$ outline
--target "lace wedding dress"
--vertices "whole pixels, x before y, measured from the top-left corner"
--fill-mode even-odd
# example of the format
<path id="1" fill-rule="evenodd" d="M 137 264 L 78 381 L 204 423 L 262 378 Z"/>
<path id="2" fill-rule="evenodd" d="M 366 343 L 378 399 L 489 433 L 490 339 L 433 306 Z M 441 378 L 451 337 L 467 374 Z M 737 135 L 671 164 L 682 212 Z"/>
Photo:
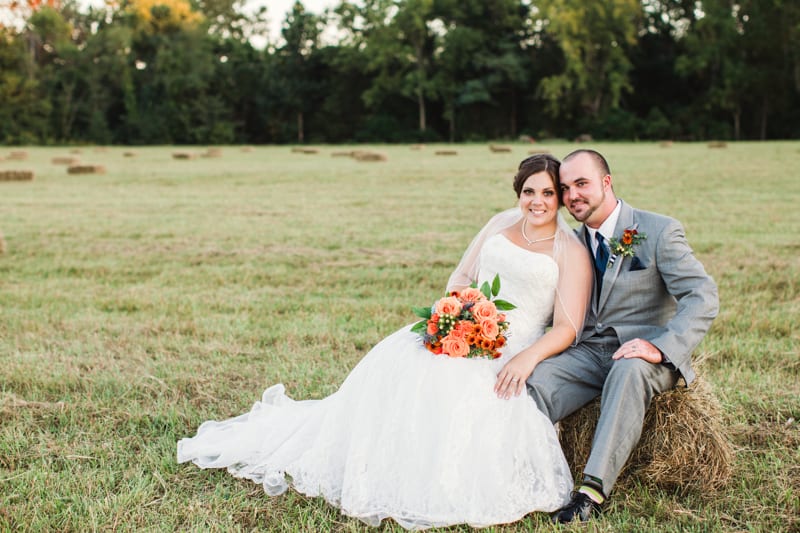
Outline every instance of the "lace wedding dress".
<path id="1" fill-rule="evenodd" d="M 287 396 L 281 383 L 268 388 L 250 412 L 228 420 L 203 422 L 196 436 L 178 441 L 178 462 L 191 461 L 203 468 L 227 468 L 231 474 L 260 483 L 268 494 L 277 496 L 291 487 L 307 496 L 321 496 L 347 514 L 373 526 L 390 517 L 409 530 L 463 523 L 479 526 L 513 522 L 533 511 L 553 511 L 567 503 L 573 481 L 551 422 L 539 411 L 527 393 L 508 400 L 499 399 L 493 391 L 497 373 L 509 358 L 538 339 L 551 319 L 559 266 L 548 256 L 524 250 L 499 233 L 485 242 L 480 255 L 480 281 L 501 277 L 501 297 L 518 306 L 507 314 L 510 325 L 509 341 L 498 360 L 458 359 L 430 353 L 422 346 L 421 338 L 406 327 L 382 340 L 354 368 L 337 392 L 321 400 L 294 401 Z"/>

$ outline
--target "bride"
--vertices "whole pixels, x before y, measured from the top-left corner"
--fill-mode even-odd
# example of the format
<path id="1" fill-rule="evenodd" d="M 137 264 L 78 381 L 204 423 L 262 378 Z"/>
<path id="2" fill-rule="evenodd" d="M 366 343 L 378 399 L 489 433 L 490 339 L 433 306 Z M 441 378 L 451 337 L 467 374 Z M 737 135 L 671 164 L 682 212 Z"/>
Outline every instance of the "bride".
<path id="1" fill-rule="evenodd" d="M 195 437 L 179 440 L 177 447 L 178 462 L 191 461 L 201 468 L 226 468 L 232 475 L 258 482 L 270 496 L 281 494 L 290 487 L 309 496 L 321 496 L 344 513 L 376 527 L 386 517 L 411 530 L 465 523 L 476 527 L 513 522 L 534 511 L 554 511 L 567 503 L 574 483 L 552 424 L 524 391 L 526 381 L 539 361 L 557 354 L 573 343 L 582 324 L 592 287 L 588 254 L 559 215 L 558 159 L 540 153 L 522 161 L 513 184 L 519 207 L 495 215 L 473 240 L 448 283 L 447 291 L 462 290 L 472 283 L 501 278 L 500 297 L 517 306 L 507 313 L 509 337 L 498 359 L 470 359 L 433 355 L 408 326 L 383 339 L 359 362 L 336 392 L 321 400 L 296 401 L 288 397 L 281 383 L 267 389 L 249 412 L 228 420 L 203 422 Z"/>

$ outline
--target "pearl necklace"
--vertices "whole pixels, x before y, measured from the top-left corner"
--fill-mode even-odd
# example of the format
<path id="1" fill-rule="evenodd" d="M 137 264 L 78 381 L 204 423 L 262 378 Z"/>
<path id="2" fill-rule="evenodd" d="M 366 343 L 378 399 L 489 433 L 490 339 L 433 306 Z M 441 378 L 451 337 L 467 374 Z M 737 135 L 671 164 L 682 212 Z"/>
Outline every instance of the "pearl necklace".
<path id="1" fill-rule="evenodd" d="M 536 239 L 529 239 L 525 231 L 525 228 L 527 224 L 527 220 L 523 220 L 523 224 L 521 230 L 522 236 L 529 246 L 531 246 L 536 243 L 545 241 L 553 239 L 556 235 L 557 232 L 547 237 Z"/>

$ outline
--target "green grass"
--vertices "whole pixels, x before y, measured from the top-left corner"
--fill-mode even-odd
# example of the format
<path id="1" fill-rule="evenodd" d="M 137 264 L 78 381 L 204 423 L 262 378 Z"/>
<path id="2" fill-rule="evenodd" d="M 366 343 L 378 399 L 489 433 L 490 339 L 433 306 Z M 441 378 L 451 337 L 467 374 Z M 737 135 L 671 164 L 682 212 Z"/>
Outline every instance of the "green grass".
<path id="1" fill-rule="evenodd" d="M 34 182 L 0 182 L 0 227 L 8 248 L 0 258 L 0 530 L 361 531 L 367 529 L 322 502 L 292 493 L 269 499 L 256 484 L 175 462 L 176 440 L 193 434 L 201 421 L 244 413 L 267 386 L 282 381 L 294 398 L 319 398 L 332 393 L 373 343 L 415 318 L 409 309 L 438 295 L 472 235 L 496 211 L 514 205 L 511 177 L 529 147 L 515 144 L 513 154 L 491 154 L 485 145 L 466 145 L 456 157 L 434 157 L 434 146 L 415 152 L 404 146 L 377 147 L 390 157 L 387 163 L 362 163 L 328 154 L 343 147 L 322 147 L 318 155 L 292 154 L 288 147 L 260 147 L 249 153 L 227 146 L 221 159 L 172 160 L 170 147 L 138 148 L 136 158 L 124 158 L 124 148 L 83 149 L 82 161 L 106 165 L 106 174 L 73 176 L 49 160 L 69 153 L 65 148 L 29 148 L 29 161 L 1 161 L 0 169 L 31 169 L 37 173 Z M 737 447 L 734 479 L 720 494 L 669 494 L 642 483 L 627 493 L 615 494 L 607 513 L 591 527 L 591 531 L 800 531 L 800 360 L 797 325 L 800 314 L 800 217 L 799 142 L 731 143 L 727 149 L 709 149 L 703 144 L 599 144 L 612 165 L 617 193 L 633 205 L 682 219 L 694 250 L 720 285 L 721 313 L 698 351 L 710 356 L 703 372 L 715 387 Z M 497 531 L 551 530 L 545 515 L 536 514 Z M 573 145 L 546 145 L 558 157 L 573 149 Z"/>

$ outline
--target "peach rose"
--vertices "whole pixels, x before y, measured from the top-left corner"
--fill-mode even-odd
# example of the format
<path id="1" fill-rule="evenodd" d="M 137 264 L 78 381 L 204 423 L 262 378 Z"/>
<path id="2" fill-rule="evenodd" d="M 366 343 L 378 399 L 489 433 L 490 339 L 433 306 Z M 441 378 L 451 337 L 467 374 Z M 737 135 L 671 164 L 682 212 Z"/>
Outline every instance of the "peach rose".
<path id="1" fill-rule="evenodd" d="M 440 315 L 448 315 L 457 316 L 461 311 L 462 307 L 461 303 L 457 298 L 453 297 L 446 297 L 439 300 L 436 305 L 436 312 Z"/>
<path id="2" fill-rule="evenodd" d="M 478 288 L 468 287 L 462 291 L 460 295 L 461 299 L 465 302 L 476 302 L 481 301 L 486 299 L 482 292 Z"/>
<path id="3" fill-rule="evenodd" d="M 466 338 L 467 334 L 472 331 L 472 323 L 463 319 L 456 324 L 451 331 L 450 334 L 451 335 L 462 338 Z"/>
<path id="4" fill-rule="evenodd" d="M 464 339 L 450 335 L 447 335 L 442 341 L 442 351 L 451 357 L 463 357 L 469 354 L 469 346 Z"/>
<path id="5" fill-rule="evenodd" d="M 434 335 L 439 331 L 438 326 L 438 318 L 435 322 L 433 319 L 429 319 L 427 323 L 427 327 L 426 331 L 428 335 Z"/>
<path id="6" fill-rule="evenodd" d="M 495 319 L 497 312 L 496 306 L 493 302 L 486 300 L 475 303 L 471 310 L 473 316 L 475 317 L 476 321 L 481 321 L 485 319 Z"/>
<path id="7" fill-rule="evenodd" d="M 481 333 L 484 338 L 491 340 L 495 340 L 499 333 L 499 328 L 497 322 L 494 321 L 494 319 L 485 319 L 481 321 Z"/>

